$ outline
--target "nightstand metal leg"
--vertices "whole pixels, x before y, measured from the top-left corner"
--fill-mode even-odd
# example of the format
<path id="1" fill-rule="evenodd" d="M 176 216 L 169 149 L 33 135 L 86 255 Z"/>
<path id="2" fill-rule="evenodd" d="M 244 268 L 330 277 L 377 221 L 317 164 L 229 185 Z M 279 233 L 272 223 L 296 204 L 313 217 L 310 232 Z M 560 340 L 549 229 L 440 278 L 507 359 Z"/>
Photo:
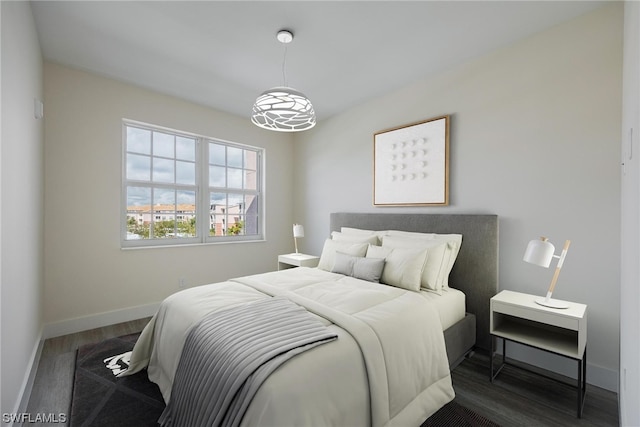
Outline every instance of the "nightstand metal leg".
<path id="1" fill-rule="evenodd" d="M 490 369 L 490 382 L 493 383 L 495 379 L 504 367 L 506 365 L 511 363 L 506 361 L 506 339 L 496 336 L 491 336 Z M 586 346 L 583 355 L 581 359 L 571 358 L 578 362 L 578 372 L 576 392 L 577 392 L 577 418 L 582 418 L 583 409 L 586 396 L 587 380 L 586 381 L 587 361 L 587 350 Z M 574 383 L 569 382 L 550 376 L 544 375 L 539 372 L 528 369 L 521 365 L 516 365 L 521 369 L 530 372 L 536 373 L 552 380 L 571 386 Z M 502 339 L 502 361 L 497 367 L 495 361 L 496 351 L 496 342 L 498 339 Z"/>
<path id="2" fill-rule="evenodd" d="M 491 384 L 504 367 L 506 363 L 506 340 L 502 338 L 502 362 L 494 373 L 494 359 L 495 351 L 494 347 L 495 341 L 499 338 L 495 337 L 492 337 L 491 340 L 490 366 L 490 380 Z"/>
<path id="3" fill-rule="evenodd" d="M 494 348 L 495 340 L 497 340 L 498 339 L 494 337 L 490 337 L 491 344 L 490 357 L 490 371 L 489 378 L 491 383 L 493 383 L 494 377 L 493 373 L 494 369 Z"/>
<path id="4" fill-rule="evenodd" d="M 578 373 L 577 396 L 577 417 L 581 419 L 582 415 L 584 406 L 584 401 L 586 397 L 586 373 L 587 351 L 585 346 L 584 354 L 582 359 L 578 361 Z"/>

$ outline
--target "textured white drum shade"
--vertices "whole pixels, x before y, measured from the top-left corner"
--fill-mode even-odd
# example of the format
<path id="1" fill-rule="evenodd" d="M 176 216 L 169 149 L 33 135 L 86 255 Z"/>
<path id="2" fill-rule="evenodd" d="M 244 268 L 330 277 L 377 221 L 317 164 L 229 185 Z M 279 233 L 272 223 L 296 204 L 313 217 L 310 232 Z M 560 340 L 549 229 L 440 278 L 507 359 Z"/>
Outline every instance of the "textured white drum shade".
<path id="1" fill-rule="evenodd" d="M 315 112 L 311 103 L 304 94 L 292 88 L 286 87 L 275 87 L 264 92 L 258 97 L 254 105 L 251 120 L 254 124 L 265 129 L 286 132 L 295 132 L 309 129 L 315 126 L 316 122 Z"/>

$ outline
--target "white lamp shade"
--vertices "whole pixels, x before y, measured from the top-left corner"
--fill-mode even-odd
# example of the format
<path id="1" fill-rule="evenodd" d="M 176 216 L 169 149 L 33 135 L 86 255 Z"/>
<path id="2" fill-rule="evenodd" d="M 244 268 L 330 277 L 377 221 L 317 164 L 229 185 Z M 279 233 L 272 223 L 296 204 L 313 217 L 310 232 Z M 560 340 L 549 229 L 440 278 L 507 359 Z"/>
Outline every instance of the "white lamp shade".
<path id="1" fill-rule="evenodd" d="M 548 268 L 554 255 L 555 249 L 554 245 L 549 242 L 544 236 L 540 240 L 531 240 L 528 245 L 523 258 L 524 261 L 543 267 Z"/>
<path id="2" fill-rule="evenodd" d="M 316 116 L 312 105 L 308 98 L 302 93 L 290 87 L 275 87 L 264 92 L 258 97 L 253 107 L 253 111 L 251 119 L 254 124 L 265 129 L 277 131 L 292 132 L 307 130 L 315 126 L 316 122 Z"/>
<path id="3" fill-rule="evenodd" d="M 294 224 L 293 227 L 293 234 L 294 238 L 300 238 L 304 237 L 304 227 L 300 224 Z"/>

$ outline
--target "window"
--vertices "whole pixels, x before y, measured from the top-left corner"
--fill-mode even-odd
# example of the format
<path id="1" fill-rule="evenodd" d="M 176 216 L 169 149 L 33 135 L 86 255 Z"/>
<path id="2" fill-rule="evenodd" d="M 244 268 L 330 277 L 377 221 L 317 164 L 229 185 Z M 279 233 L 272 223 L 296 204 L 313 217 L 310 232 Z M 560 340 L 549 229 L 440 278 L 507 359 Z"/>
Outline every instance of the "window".
<path id="1" fill-rule="evenodd" d="M 124 136 L 123 221 L 122 243 L 124 247 L 174 244 L 185 244 L 262 239 L 262 179 L 261 172 L 263 149 L 256 148 L 133 122 L 124 121 Z"/>

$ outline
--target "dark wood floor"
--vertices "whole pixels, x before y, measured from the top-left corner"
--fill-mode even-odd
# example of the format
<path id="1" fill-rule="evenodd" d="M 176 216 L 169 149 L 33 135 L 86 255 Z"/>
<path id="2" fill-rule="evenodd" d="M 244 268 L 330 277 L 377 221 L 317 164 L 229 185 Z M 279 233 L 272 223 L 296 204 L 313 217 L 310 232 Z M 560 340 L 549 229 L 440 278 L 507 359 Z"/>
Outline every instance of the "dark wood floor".
<path id="1" fill-rule="evenodd" d="M 617 394 L 588 384 L 582 419 L 577 418 L 577 392 L 574 385 L 575 381 L 529 366 L 522 365 L 527 371 L 514 366 L 506 365 L 492 384 L 489 380 L 489 358 L 487 353 L 478 352 L 460 364 L 452 373 L 452 378 L 457 402 L 466 407 L 503 426 L 619 426 Z M 528 371 L 539 371 L 542 375 Z M 565 384 L 558 381 L 571 383 Z"/>
<path id="2" fill-rule="evenodd" d="M 26 411 L 31 414 L 65 414 L 69 416 L 75 366 L 76 350 L 82 345 L 99 342 L 111 338 L 141 331 L 150 319 L 146 318 L 82 332 L 48 339 L 44 343 L 32 391 Z M 28 425 L 59 427 L 61 423 L 55 424 L 37 424 Z"/>
<path id="3" fill-rule="evenodd" d="M 564 385 L 550 379 L 510 366 L 505 367 L 493 384 L 488 379 L 488 355 L 477 351 L 473 356 L 462 362 L 453 372 L 452 377 L 458 403 L 505 427 L 514 426 L 619 426 L 617 394 L 589 385 L 582 419 L 576 418 L 576 390 L 568 385 Z M 32 413 L 69 413 L 74 371 L 76 349 L 82 345 L 140 331 L 149 319 L 134 321 L 51 339 L 45 341 L 27 412 Z"/>

